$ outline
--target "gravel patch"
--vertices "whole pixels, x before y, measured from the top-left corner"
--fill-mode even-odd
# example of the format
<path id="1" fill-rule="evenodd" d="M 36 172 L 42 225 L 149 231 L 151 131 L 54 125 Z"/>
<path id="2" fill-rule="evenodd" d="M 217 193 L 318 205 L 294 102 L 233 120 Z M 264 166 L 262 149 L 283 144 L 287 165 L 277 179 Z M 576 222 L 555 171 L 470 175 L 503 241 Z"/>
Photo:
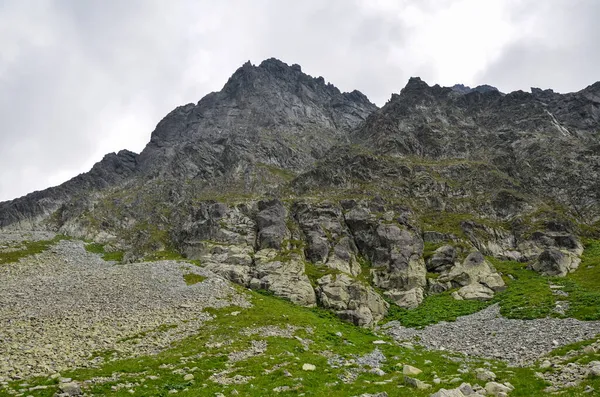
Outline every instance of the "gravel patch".
<path id="1" fill-rule="evenodd" d="M 24 241 L 32 241 L 51 240 L 56 237 L 56 233 L 47 231 L 30 231 L 26 232 L 18 231 L 4 231 L 0 233 L 0 247 L 3 245 L 7 245 L 18 244 Z"/>
<path id="2" fill-rule="evenodd" d="M 586 322 L 573 319 L 561 319 L 549 318 L 529 320 L 508 319 L 501 316 L 499 306 L 496 304 L 474 314 L 457 318 L 456 322 L 443 322 L 420 329 L 403 327 L 397 320 L 380 327 L 397 341 L 413 340 L 429 349 L 438 350 L 448 350 L 463 353 L 470 356 L 499 359 L 507 362 L 512 365 L 528 365 L 534 362 L 542 356 L 559 347 L 572 343 L 593 338 L 600 333 L 600 321 Z"/>
<path id="3" fill-rule="evenodd" d="M 247 307 L 251 304 L 227 281 L 209 271 L 188 263 L 175 261 L 164 261 L 121 265 L 105 261 L 95 254 L 87 253 L 81 241 L 61 241 L 46 252 L 24 258 L 20 262 L 0 265 L 0 377 L 17 379 L 32 376 L 42 376 L 78 367 L 96 366 L 106 359 L 153 354 L 169 347 L 171 343 L 196 333 L 202 324 L 212 317 L 202 310 L 208 307 L 219 308 L 231 305 Z M 208 278 L 199 283 L 187 286 L 183 278 L 185 273 L 196 273 Z M 5 234 L 0 241 L 9 241 Z"/>

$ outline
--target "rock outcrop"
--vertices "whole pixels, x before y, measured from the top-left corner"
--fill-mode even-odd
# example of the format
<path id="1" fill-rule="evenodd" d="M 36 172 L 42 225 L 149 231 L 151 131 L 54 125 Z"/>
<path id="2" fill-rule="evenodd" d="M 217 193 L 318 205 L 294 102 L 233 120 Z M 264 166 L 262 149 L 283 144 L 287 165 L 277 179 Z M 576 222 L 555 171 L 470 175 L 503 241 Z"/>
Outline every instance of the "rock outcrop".
<path id="1" fill-rule="evenodd" d="M 373 288 L 362 283 L 344 274 L 338 275 L 328 275 L 318 280 L 318 292 L 319 300 L 323 307 L 334 310 L 341 318 L 360 326 L 370 325 L 380 320 L 386 315 L 389 306 Z"/>
<path id="2" fill-rule="evenodd" d="M 461 288 L 452 295 L 457 299 L 470 299 L 487 300 L 492 298 L 495 292 L 505 289 L 505 284 L 501 276 L 495 269 L 492 264 L 488 262 L 480 252 L 474 252 L 469 254 L 462 264 L 455 266 L 448 271 L 442 274 L 438 279 L 438 283 L 447 283 L 448 289 L 455 287 Z"/>

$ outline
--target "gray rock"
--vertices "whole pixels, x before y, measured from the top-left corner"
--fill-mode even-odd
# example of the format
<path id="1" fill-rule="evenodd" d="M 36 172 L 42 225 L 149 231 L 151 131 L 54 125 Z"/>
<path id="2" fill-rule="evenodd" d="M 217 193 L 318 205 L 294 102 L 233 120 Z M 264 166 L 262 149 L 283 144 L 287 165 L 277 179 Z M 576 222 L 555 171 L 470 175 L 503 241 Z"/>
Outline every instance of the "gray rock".
<path id="1" fill-rule="evenodd" d="M 322 306 L 334 310 L 340 318 L 350 321 L 359 326 L 370 326 L 380 320 L 387 314 L 388 304 L 371 288 L 345 274 L 327 275 L 318 280 L 318 285 L 317 292 L 319 301 Z"/>
<path id="2" fill-rule="evenodd" d="M 432 387 L 431 385 L 418 379 L 412 377 L 406 376 L 404 376 L 404 383 L 410 387 L 422 390 L 428 389 Z"/>
<path id="3" fill-rule="evenodd" d="M 462 287 L 453 295 L 458 299 L 471 299 L 486 300 L 491 299 L 496 291 L 500 291 L 506 288 L 501 276 L 497 273 L 495 269 L 483 256 L 480 252 L 474 252 L 469 254 L 462 264 L 453 268 L 439 277 L 437 281 L 439 283 L 449 282 L 455 286 Z"/>
<path id="4" fill-rule="evenodd" d="M 70 382 L 68 383 L 63 383 L 59 384 L 59 390 L 63 393 L 69 396 L 79 396 L 83 394 L 81 388 L 79 384 L 75 382 Z"/>
<path id="5" fill-rule="evenodd" d="M 546 250 L 541 253 L 537 259 L 531 266 L 533 270 L 546 276 L 561 276 L 563 277 L 567 275 L 571 269 L 572 263 L 572 258 L 568 255 L 558 250 L 552 249 L 550 250 Z"/>
<path id="6" fill-rule="evenodd" d="M 439 273 L 450 270 L 455 264 L 457 253 L 454 247 L 449 245 L 445 245 L 437 249 L 432 256 L 427 262 L 427 270 L 431 272 L 435 272 Z"/>
<path id="7" fill-rule="evenodd" d="M 287 236 L 289 239 L 289 232 L 287 229 L 286 224 L 287 210 L 279 200 L 274 200 L 270 201 L 262 201 L 258 203 L 259 212 L 256 217 L 258 229 L 258 245 L 260 249 L 269 248 L 280 250 L 282 242 Z"/>

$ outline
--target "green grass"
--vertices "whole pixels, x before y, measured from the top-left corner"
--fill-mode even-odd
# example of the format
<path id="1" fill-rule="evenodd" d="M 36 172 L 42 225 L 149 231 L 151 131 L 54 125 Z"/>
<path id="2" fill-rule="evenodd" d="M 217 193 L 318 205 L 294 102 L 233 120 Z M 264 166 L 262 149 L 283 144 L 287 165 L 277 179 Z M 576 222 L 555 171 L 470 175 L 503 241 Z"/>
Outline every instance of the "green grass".
<path id="1" fill-rule="evenodd" d="M 193 273 L 188 273 L 183 275 L 183 277 L 187 285 L 191 285 L 199 283 L 205 280 L 207 278 L 206 277 Z"/>
<path id="2" fill-rule="evenodd" d="M 214 315 L 214 319 L 206 323 L 198 334 L 173 344 L 170 349 L 155 355 L 105 362 L 100 368 L 87 368 L 63 372 L 62 376 L 82 382 L 97 377 L 109 377 L 114 374 L 120 374 L 119 380 L 89 383 L 86 393 L 95 395 L 130 396 L 129 387 L 135 388 L 135 396 L 167 396 L 169 391 L 176 388 L 181 396 L 213 396 L 217 393 L 245 396 L 321 396 L 342 397 L 386 391 L 390 396 L 428 396 L 439 387 L 453 387 L 446 383 L 428 390 L 414 390 L 403 386 L 402 364 L 409 364 L 424 370 L 417 378 L 432 384 L 434 374 L 447 379 L 457 376 L 461 361 L 468 363 L 473 371 L 459 376 L 466 382 L 476 383 L 474 369 L 483 365 L 483 361 L 446 352 L 427 351 L 418 347 L 411 349 L 396 345 L 388 338 L 343 322 L 327 311 L 299 307 L 281 299 L 249 292 L 254 306 L 248 309 L 236 307 L 208 311 Z M 345 361 L 373 352 L 376 347 L 388 358 L 380 367 L 387 374 L 382 376 L 361 372 L 354 382 L 346 384 L 338 377 L 358 365 L 332 367 L 327 363 L 326 352 L 334 352 Z M 510 382 L 517 388 L 510 396 L 543 396 L 544 383 L 535 377 L 532 368 L 509 368 L 503 363 L 487 360 L 501 380 Z M 244 330 L 268 325 L 282 327 L 289 325 L 300 327 L 294 335 L 302 339 L 272 336 L 247 335 Z M 228 353 L 249 349 L 252 340 L 267 340 L 267 349 L 263 354 L 235 362 L 228 362 Z M 232 371 L 227 376 L 241 375 L 254 377 L 248 383 L 237 385 L 219 385 L 210 379 L 211 375 L 224 370 Z M 49 389 L 26 392 L 27 395 L 51 397 L 57 390 L 56 382 L 45 377 L 26 380 L 29 386 L 48 385 Z M 183 369 L 184 373 L 191 373 L 191 368 L 195 368 L 193 381 L 183 381 L 183 373 L 177 373 L 176 369 Z M 286 385 L 295 390 L 284 393 L 275 393 L 273 388 Z M 315 364 L 318 370 L 311 372 L 300 369 L 304 363 Z M 127 383 L 134 385 L 114 391 L 113 387 Z M 374 345 L 374 341 L 382 339 L 388 344 Z M 14 381 L 11 386 L 18 389 L 22 381 Z M 113 352 L 97 356 L 111 358 Z M 229 314 L 235 311 L 242 312 L 235 316 Z M 284 371 L 291 373 L 291 377 L 285 377 Z M 130 338 L 139 338 L 145 335 L 139 334 Z M 311 341 L 303 346 L 302 340 Z M 159 377 L 150 380 L 149 375 Z"/>
<path id="3" fill-rule="evenodd" d="M 426 261 L 433 256 L 434 252 L 439 248 L 444 245 L 444 243 L 440 243 L 424 242 L 423 258 Z"/>
<path id="4" fill-rule="evenodd" d="M 171 260 L 186 260 L 179 252 L 172 250 L 162 250 L 160 251 L 156 251 L 149 254 L 144 257 L 144 261 L 150 261 Z"/>
<path id="5" fill-rule="evenodd" d="M 62 235 L 58 235 L 51 240 L 44 240 L 28 242 L 26 241 L 21 244 L 16 250 L 9 252 L 0 252 L 0 264 L 11 263 L 16 262 L 22 258 L 36 254 L 41 253 L 46 250 L 51 246 L 62 240 L 69 239 L 69 237 Z"/>
<path id="6" fill-rule="evenodd" d="M 98 254 L 102 256 L 105 261 L 111 261 L 122 262 L 124 254 L 122 251 L 111 251 L 109 252 L 105 251 L 104 245 L 97 243 L 90 243 L 85 245 L 85 249 L 89 252 Z"/>
<path id="7" fill-rule="evenodd" d="M 542 276 L 531 270 L 526 269 L 526 264 L 513 261 L 501 261 L 491 257 L 486 258 L 496 267 L 496 269 L 504 275 L 504 280 L 507 285 L 507 289 L 505 291 L 498 293 L 494 299 L 494 302 L 500 302 L 501 312 L 505 317 L 519 319 L 530 319 L 547 317 L 554 315 L 555 302 L 555 298 L 549 286 L 550 279 Z"/>
<path id="8" fill-rule="evenodd" d="M 402 325 L 409 327 L 422 327 L 442 321 L 455 321 L 457 317 L 474 313 L 481 310 L 491 303 L 471 300 L 456 300 L 451 296 L 451 292 L 448 291 L 443 293 L 427 296 L 419 307 L 411 310 L 401 308 L 395 305 L 390 305 L 390 309 L 385 321 L 399 320 Z"/>
<path id="9" fill-rule="evenodd" d="M 319 265 L 306 261 L 305 264 L 305 273 L 314 287 L 318 286 L 317 280 L 327 275 L 332 274 L 336 275 L 341 273 L 339 270 L 331 268 L 325 265 Z"/>

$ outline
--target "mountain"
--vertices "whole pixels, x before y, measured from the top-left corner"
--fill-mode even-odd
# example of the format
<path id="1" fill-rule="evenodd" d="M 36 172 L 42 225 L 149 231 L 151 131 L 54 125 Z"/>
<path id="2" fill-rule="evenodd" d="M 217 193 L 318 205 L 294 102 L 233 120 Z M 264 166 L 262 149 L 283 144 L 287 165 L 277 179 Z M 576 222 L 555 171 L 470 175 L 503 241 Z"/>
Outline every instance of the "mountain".
<path id="1" fill-rule="evenodd" d="M 415 309 L 429 296 L 451 293 L 456 300 L 490 300 L 506 289 L 507 280 L 491 261 L 517 261 L 542 275 L 567 276 L 579 266 L 586 238 L 599 238 L 600 226 L 600 82 L 568 95 L 540 89 L 503 94 L 493 87 L 431 86 L 415 76 L 379 110 L 360 92 L 343 93 L 320 77 L 304 75 L 300 67 L 269 58 L 257 66 L 247 63 L 237 70 L 219 92 L 211 93 L 196 103 L 178 107 L 158 123 L 147 146 L 139 155 L 126 151 L 108 155 L 90 171 L 56 187 L 0 204 L 0 227 L 4 230 L 46 229 L 101 243 L 107 251 L 123 252 L 125 263 L 147 258 L 184 257 L 230 280 L 256 290 L 265 290 L 303 306 L 319 305 L 356 324 L 370 327 L 395 308 Z"/>

